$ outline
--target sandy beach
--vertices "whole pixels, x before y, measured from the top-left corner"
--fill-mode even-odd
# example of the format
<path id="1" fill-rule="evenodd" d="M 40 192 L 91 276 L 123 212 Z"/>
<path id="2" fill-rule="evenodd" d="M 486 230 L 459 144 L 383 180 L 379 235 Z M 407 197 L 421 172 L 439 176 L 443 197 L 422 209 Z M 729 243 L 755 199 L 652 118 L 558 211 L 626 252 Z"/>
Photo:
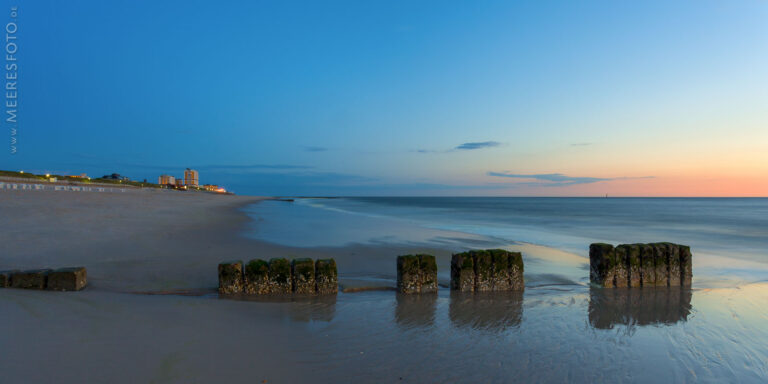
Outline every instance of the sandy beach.
<path id="1" fill-rule="evenodd" d="M 765 282 L 726 288 L 699 288 L 684 293 L 661 290 L 642 296 L 589 289 L 584 256 L 542 246 L 520 243 L 507 246 L 524 252 L 526 260 L 526 294 L 465 296 L 453 294 L 446 288 L 449 260 L 459 241 L 481 247 L 498 245 L 484 237 L 440 231 L 444 246 L 403 242 L 307 247 L 292 247 L 252 239 L 246 233 L 269 223 L 269 210 L 249 216 L 242 209 L 265 198 L 165 191 L 131 190 L 124 193 L 84 193 L 53 191 L 5 191 L 0 196 L 2 241 L 0 269 L 23 269 L 85 265 L 88 269 L 89 285 L 85 291 L 66 293 L 0 289 L 0 333 L 2 382 L 120 382 L 177 383 L 241 381 L 278 383 L 295 382 L 506 382 L 517 379 L 527 382 L 655 381 L 660 382 L 722 381 L 761 382 L 766 378 L 766 352 L 760 340 L 768 340 L 763 324 L 768 306 Z M 223 260 L 273 257 L 333 257 L 338 261 L 341 287 L 347 291 L 332 297 L 225 299 L 216 294 L 217 264 Z M 436 296 L 406 297 L 387 289 L 395 285 L 395 256 L 413 252 L 430 252 L 438 257 L 440 290 Z M 308 231 L 294 218 L 297 237 Z"/>

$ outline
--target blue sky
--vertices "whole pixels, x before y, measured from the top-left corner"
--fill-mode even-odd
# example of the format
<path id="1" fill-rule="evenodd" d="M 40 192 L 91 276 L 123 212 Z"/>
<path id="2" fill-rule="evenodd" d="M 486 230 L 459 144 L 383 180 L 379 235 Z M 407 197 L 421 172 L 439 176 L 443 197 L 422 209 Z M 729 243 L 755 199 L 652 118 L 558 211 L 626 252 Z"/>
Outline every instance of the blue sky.
<path id="1" fill-rule="evenodd" d="M 599 195 L 605 193 L 633 195 L 768 195 L 768 107 L 768 1 L 542 1 L 518 2 L 276 1 L 206 2 L 184 1 L 29 1 L 19 4 L 20 111 L 18 154 L 0 154 L 0 168 L 44 172 L 103 174 L 117 172 L 133 178 L 154 180 L 162 173 L 181 175 L 185 167 L 199 168 L 202 182 L 220 183 L 239 193 L 296 195 Z M 1 0 L 0 17 L 7 17 L 5 10 L 18 3 Z"/>

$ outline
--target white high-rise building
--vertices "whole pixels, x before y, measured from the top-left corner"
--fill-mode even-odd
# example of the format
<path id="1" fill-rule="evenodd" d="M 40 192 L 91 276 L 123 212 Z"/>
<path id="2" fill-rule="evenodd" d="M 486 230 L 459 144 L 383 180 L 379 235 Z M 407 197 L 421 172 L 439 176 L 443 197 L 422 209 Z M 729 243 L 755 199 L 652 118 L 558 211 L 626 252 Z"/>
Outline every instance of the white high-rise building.
<path id="1" fill-rule="evenodd" d="M 192 186 L 197 187 L 199 186 L 199 175 L 198 171 L 187 168 L 185 171 L 184 176 L 184 184 L 188 186 Z"/>

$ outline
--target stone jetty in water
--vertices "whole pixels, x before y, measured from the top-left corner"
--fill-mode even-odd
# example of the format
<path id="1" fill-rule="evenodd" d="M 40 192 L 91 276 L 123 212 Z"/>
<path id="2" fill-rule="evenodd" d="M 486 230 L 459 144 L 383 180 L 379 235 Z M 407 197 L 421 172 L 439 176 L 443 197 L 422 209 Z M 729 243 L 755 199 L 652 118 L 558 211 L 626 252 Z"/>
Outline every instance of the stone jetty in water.
<path id="1" fill-rule="evenodd" d="M 524 291 L 524 266 L 521 252 L 511 252 L 500 249 L 492 249 L 490 250 L 474 250 L 453 255 L 451 263 L 451 289 L 466 292 L 511 291 Z"/>
<path id="2" fill-rule="evenodd" d="M 85 267 L 71 267 L 70 268 L 48 269 L 0 271 L 0 288 L 11 288 L 62 291 L 79 291 L 85 288 L 87 284 L 87 272 Z"/>
<path id="3" fill-rule="evenodd" d="M 284 258 L 274 258 L 269 260 L 254 259 L 244 265 L 242 261 L 223 262 L 218 266 L 220 294 L 244 294 L 248 295 L 333 294 L 338 293 L 338 272 L 334 259 L 321 259 L 314 261 L 308 258 L 295 259 L 291 261 Z"/>
<path id="4" fill-rule="evenodd" d="M 692 278 L 692 256 L 689 246 L 665 242 L 663 243 L 637 244 L 622 244 L 615 247 L 611 244 L 599 243 L 590 244 L 590 282 L 603 287 L 655 287 L 678 286 L 690 286 Z"/>
<path id="5" fill-rule="evenodd" d="M 429 293 L 436 293 L 438 289 L 437 276 L 437 266 L 435 257 L 431 255 L 421 254 L 409 255 L 398 256 L 397 261 L 397 288 L 398 292 L 406 294 Z"/>

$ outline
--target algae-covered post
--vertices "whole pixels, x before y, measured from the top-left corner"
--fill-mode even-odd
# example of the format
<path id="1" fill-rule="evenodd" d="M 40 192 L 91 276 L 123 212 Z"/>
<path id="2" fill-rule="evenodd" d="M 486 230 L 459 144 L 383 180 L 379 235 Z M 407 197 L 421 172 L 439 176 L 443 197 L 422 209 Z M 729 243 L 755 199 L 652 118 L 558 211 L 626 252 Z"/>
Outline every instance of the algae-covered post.
<path id="1" fill-rule="evenodd" d="M 655 287 L 678 286 L 690 286 L 692 273 L 691 269 L 692 261 L 692 255 L 688 246 L 671 243 L 633 244 L 623 244 L 614 248 L 609 244 L 596 243 L 590 245 L 590 282 L 605 287 Z"/>
<path id="2" fill-rule="evenodd" d="M 680 268 L 681 270 L 681 285 L 689 287 L 691 286 L 692 278 L 692 256 L 691 251 L 689 246 L 679 245 Z"/>
<path id="3" fill-rule="evenodd" d="M 334 259 L 318 259 L 315 264 L 315 276 L 317 289 L 316 290 L 318 294 L 336 294 L 338 291 L 338 273 L 336 263 Z"/>
<path id="4" fill-rule="evenodd" d="M 509 286 L 511 290 L 516 291 L 523 291 L 525 287 L 524 276 L 524 265 L 522 255 L 520 252 L 508 252 L 509 262 L 509 270 L 510 282 Z"/>
<path id="5" fill-rule="evenodd" d="M 269 277 L 270 293 L 292 293 L 291 263 L 286 258 L 272 258 L 269 263 Z"/>
<path id="6" fill-rule="evenodd" d="M 397 287 L 399 292 L 407 294 L 419 293 L 421 289 L 420 278 L 420 261 L 418 255 L 404 255 L 402 256 L 398 256 L 397 261 Z"/>
<path id="7" fill-rule="evenodd" d="M 641 263 L 641 252 L 639 244 L 620 245 L 620 247 L 626 247 L 628 273 L 628 279 L 629 287 L 641 287 L 642 278 L 641 273 L 642 266 Z"/>
<path id="8" fill-rule="evenodd" d="M 651 244 L 654 250 L 655 268 L 655 286 L 668 286 L 669 282 L 669 271 L 668 267 L 669 259 L 668 247 L 666 243 L 655 243 Z"/>
<path id="9" fill-rule="evenodd" d="M 668 263 L 668 270 L 669 286 L 681 286 L 681 273 L 680 258 L 679 247 L 677 244 L 667 243 Z"/>
<path id="10" fill-rule="evenodd" d="M 308 258 L 293 259 L 291 265 L 293 292 L 299 294 L 313 294 L 316 292 L 315 271 L 315 265 L 312 259 Z"/>
<path id="11" fill-rule="evenodd" d="M 451 262 L 451 289 L 466 292 L 474 291 L 475 282 L 474 263 L 472 255 L 465 252 L 466 253 L 453 254 Z"/>
<path id="12" fill-rule="evenodd" d="M 621 245 L 614 248 L 615 262 L 615 287 L 629 287 L 628 255 L 628 251 L 626 247 Z"/>
<path id="13" fill-rule="evenodd" d="M 245 285 L 244 290 L 246 294 L 266 294 L 270 293 L 269 276 L 269 265 L 266 261 L 259 259 L 253 259 L 245 266 L 244 281 Z"/>
<path id="14" fill-rule="evenodd" d="M 231 261 L 220 263 L 218 267 L 219 283 L 219 293 L 224 294 L 234 294 L 243 292 L 244 281 L 243 274 L 243 265 L 242 261 Z"/>
<path id="15" fill-rule="evenodd" d="M 436 260 L 434 256 L 422 254 L 423 255 L 419 255 L 420 267 L 420 284 L 421 286 L 420 293 L 432 293 L 438 291 L 437 268 Z"/>
<path id="16" fill-rule="evenodd" d="M 499 249 L 496 249 L 487 251 L 491 254 L 492 264 L 491 289 L 494 291 L 508 291 L 510 288 L 511 279 L 509 261 L 509 255 L 507 251 Z"/>
<path id="17" fill-rule="evenodd" d="M 590 251 L 589 255 L 590 261 L 590 281 L 591 283 L 605 287 L 615 287 L 615 263 L 616 265 L 614 248 L 612 245 L 603 243 L 590 244 Z"/>
<path id="18" fill-rule="evenodd" d="M 451 270 L 451 289 L 466 292 L 476 291 L 480 292 L 489 291 L 519 291 L 524 290 L 524 269 L 522 256 L 521 252 L 511 252 L 501 249 L 493 249 L 489 250 L 474 250 L 453 255 Z"/>
<path id="19" fill-rule="evenodd" d="M 475 291 L 480 292 L 492 291 L 493 287 L 492 285 L 493 265 L 492 255 L 486 251 L 472 251 L 471 253 L 474 259 L 475 273 Z"/>
<path id="20" fill-rule="evenodd" d="M 45 289 L 48 275 L 51 271 L 51 269 L 39 269 L 37 270 L 30 270 L 13 273 L 11 276 L 11 287 L 15 288 L 30 289 Z"/>
<path id="21" fill-rule="evenodd" d="M 654 250 L 652 246 L 648 244 L 639 245 L 641 261 L 641 283 L 642 287 L 651 287 L 655 286 L 656 282 L 655 273 L 655 263 Z"/>
<path id="22" fill-rule="evenodd" d="M 63 268 L 53 271 L 48 274 L 47 285 L 46 289 L 50 290 L 65 291 L 78 291 L 83 289 L 87 284 L 87 270 L 83 267 L 74 267 L 72 268 Z"/>

